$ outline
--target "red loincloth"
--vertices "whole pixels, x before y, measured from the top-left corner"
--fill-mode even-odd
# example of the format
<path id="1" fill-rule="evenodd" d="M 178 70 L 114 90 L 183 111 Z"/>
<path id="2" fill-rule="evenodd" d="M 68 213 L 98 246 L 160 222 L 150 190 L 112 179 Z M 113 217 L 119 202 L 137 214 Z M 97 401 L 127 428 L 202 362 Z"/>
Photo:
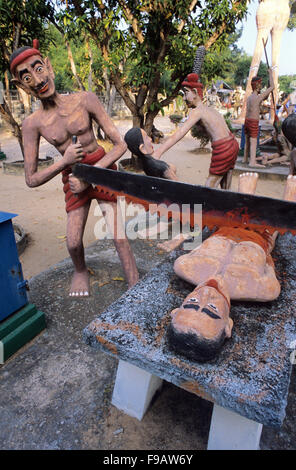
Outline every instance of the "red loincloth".
<path id="1" fill-rule="evenodd" d="M 246 118 L 245 121 L 244 125 L 244 129 L 245 135 L 247 135 L 252 138 L 257 138 L 259 130 L 259 121 L 258 119 Z"/>
<path id="2" fill-rule="evenodd" d="M 69 176 L 72 172 L 71 166 L 62 171 L 62 175 L 63 189 L 65 194 L 66 210 L 67 213 L 80 207 L 87 203 L 91 199 L 95 199 L 107 201 L 111 201 L 116 202 L 116 197 L 107 195 L 107 194 L 101 192 L 99 186 L 94 187 L 90 185 L 87 189 L 80 193 L 76 195 L 71 192 L 69 182 Z M 103 158 L 105 152 L 103 148 L 99 147 L 96 151 L 89 154 L 84 154 L 84 157 L 81 163 L 93 165 Z M 109 168 L 114 170 L 118 169 L 117 168 L 116 164 L 112 164 Z"/>
<path id="3" fill-rule="evenodd" d="M 218 175 L 222 175 L 226 174 L 229 170 L 233 169 L 236 161 L 239 149 L 239 145 L 232 133 L 231 132 L 229 137 L 212 142 L 212 156 L 210 168 L 209 170 L 210 174 Z"/>
<path id="4" fill-rule="evenodd" d="M 266 230 L 265 232 L 261 233 L 252 230 L 236 227 L 232 227 L 227 226 L 219 228 L 214 234 L 210 236 L 222 236 L 232 240 L 238 243 L 245 241 L 250 241 L 255 243 L 262 247 L 265 252 L 267 253 L 269 245 L 270 233 Z"/>

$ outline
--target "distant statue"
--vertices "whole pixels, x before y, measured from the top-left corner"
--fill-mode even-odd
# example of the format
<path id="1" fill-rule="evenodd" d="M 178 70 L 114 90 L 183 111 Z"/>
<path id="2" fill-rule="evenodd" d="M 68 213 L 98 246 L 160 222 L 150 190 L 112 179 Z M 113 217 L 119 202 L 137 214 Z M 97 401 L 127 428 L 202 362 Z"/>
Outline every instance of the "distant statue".
<path id="1" fill-rule="evenodd" d="M 209 93 L 207 93 L 207 106 L 211 107 L 218 108 L 218 109 L 222 107 L 219 97 L 217 93 L 217 89 L 215 85 L 213 84 Z"/>
<path id="2" fill-rule="evenodd" d="M 274 95 L 275 103 L 277 103 L 278 91 L 279 58 L 281 41 L 283 32 L 287 26 L 290 15 L 290 11 L 289 0 L 259 0 L 259 4 L 256 15 L 257 33 L 257 38 L 246 89 L 246 93 L 241 115 L 242 119 L 245 115 L 246 107 L 246 101 L 248 97 L 252 92 L 251 83 L 252 78 L 257 75 L 264 48 L 263 41 L 266 43 L 270 32 L 272 43 L 272 66 L 274 86 Z M 274 119 L 274 110 L 272 110 L 271 119 Z"/>
<path id="3" fill-rule="evenodd" d="M 243 93 L 242 88 L 241 86 L 237 86 L 233 94 L 232 98 L 233 102 L 234 114 L 234 118 L 237 119 L 240 113 L 241 108 L 243 100 Z"/>
<path id="4" fill-rule="evenodd" d="M 244 126 L 244 130 L 246 139 L 244 153 L 244 157 L 243 162 L 248 164 L 252 167 L 263 167 L 256 161 L 257 139 L 259 129 L 260 107 L 261 103 L 265 100 L 274 89 L 273 82 L 273 78 L 272 71 L 273 70 L 269 69 L 269 76 L 270 86 L 265 92 L 261 92 L 261 78 L 257 77 L 253 77 L 251 82 L 252 90 L 252 94 L 248 97 L 247 101 L 245 121 Z"/>
<path id="5" fill-rule="evenodd" d="M 288 115 L 292 113 L 296 113 L 296 85 L 295 81 L 293 81 L 291 86 L 291 83 L 290 86 L 293 90 L 286 98 L 283 102 L 282 105 L 287 114 Z"/>

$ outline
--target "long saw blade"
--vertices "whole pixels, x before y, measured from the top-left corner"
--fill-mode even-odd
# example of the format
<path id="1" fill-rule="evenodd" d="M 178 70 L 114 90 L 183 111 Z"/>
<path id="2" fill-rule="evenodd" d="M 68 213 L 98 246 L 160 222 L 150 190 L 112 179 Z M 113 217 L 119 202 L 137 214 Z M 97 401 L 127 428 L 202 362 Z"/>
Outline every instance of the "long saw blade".
<path id="1" fill-rule="evenodd" d="M 146 209 L 155 204 L 168 207 L 173 205 L 178 206 L 180 210 L 169 211 L 172 218 L 188 221 L 188 213 L 182 211 L 182 205 L 190 206 L 190 224 L 194 226 L 195 205 L 202 205 L 202 225 L 211 228 L 225 226 L 239 227 L 247 228 L 261 232 L 267 230 L 271 233 L 277 231 L 282 234 L 288 231 L 296 236 L 296 203 L 267 197 L 246 194 L 225 190 L 221 190 L 147 176 L 101 168 L 79 163 L 73 169 L 73 175 L 90 183 L 99 186 L 99 191 L 112 195 L 125 196 L 128 202 L 131 201 L 137 204 L 142 204 Z"/>

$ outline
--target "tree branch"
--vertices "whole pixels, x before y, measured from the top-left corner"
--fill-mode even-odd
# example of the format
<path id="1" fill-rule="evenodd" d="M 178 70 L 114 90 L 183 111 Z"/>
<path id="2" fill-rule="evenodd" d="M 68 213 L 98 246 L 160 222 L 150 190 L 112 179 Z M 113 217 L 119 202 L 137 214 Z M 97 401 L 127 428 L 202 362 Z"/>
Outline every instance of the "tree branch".
<path id="1" fill-rule="evenodd" d="M 130 110 L 133 115 L 137 115 L 137 108 L 133 100 L 131 99 L 129 94 L 121 80 L 118 74 L 119 73 L 113 74 L 111 71 L 111 79 L 115 86 L 118 92 L 122 97 L 125 103 Z"/>
<path id="2" fill-rule="evenodd" d="M 192 0 L 192 1 L 188 9 L 188 12 L 186 21 L 184 20 L 182 20 L 178 27 L 178 33 L 181 33 L 185 25 L 186 24 L 190 13 L 192 12 L 199 0 Z"/>
<path id="3" fill-rule="evenodd" d="M 16 26 L 15 32 L 13 40 L 13 51 L 17 49 L 19 44 L 20 35 L 21 33 L 22 25 L 19 21 Z"/>
<path id="4" fill-rule="evenodd" d="M 163 107 L 168 106 L 171 102 L 171 101 L 177 97 L 178 93 L 181 88 L 183 80 L 183 78 L 179 80 L 179 81 L 170 95 L 166 98 L 160 102 L 161 107 Z"/>
<path id="5" fill-rule="evenodd" d="M 225 31 L 227 27 L 227 22 L 228 21 L 224 20 L 219 28 L 212 35 L 206 42 L 204 45 L 207 51 L 213 44 L 214 44 Z M 241 7 L 241 2 L 237 0 L 233 2 L 232 12 L 233 11 L 234 12 L 239 9 L 240 5 Z"/>
<path id="6" fill-rule="evenodd" d="M 147 101 L 147 108 L 149 109 L 154 100 L 157 96 L 160 80 L 161 76 L 159 71 L 156 71 L 154 78 L 150 87 L 149 93 Z M 158 56 L 156 62 L 157 67 L 160 63 L 162 63 L 165 57 L 167 48 L 166 38 L 163 34 L 162 39 L 162 41 Z"/>
<path id="7" fill-rule="evenodd" d="M 136 38 L 141 45 L 144 41 L 144 37 L 142 32 L 139 26 L 139 24 L 137 20 L 133 15 L 131 11 L 126 4 L 124 0 L 118 0 L 118 2 L 123 10 L 127 20 L 131 25 Z"/>
<path id="8" fill-rule="evenodd" d="M 22 141 L 22 133 L 20 125 L 18 124 L 14 118 L 10 109 L 4 97 L 3 98 L 3 104 L 0 104 L 0 112 L 2 115 L 5 121 L 10 124 L 13 129 L 13 134 L 17 137 L 19 144 L 21 148 L 22 154 L 24 157 L 24 151 Z"/>

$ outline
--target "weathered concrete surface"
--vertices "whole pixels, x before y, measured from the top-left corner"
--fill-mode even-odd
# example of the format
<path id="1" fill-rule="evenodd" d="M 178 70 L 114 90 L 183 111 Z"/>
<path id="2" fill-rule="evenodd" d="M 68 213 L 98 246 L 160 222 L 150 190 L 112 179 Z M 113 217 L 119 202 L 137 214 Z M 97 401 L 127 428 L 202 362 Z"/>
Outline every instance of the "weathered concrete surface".
<path id="1" fill-rule="evenodd" d="M 45 313 L 48 328 L 0 367 L 0 449 L 102 449 L 106 450 L 127 449 L 161 449 L 206 449 L 212 409 L 212 404 L 185 390 L 166 382 L 141 422 L 122 413 L 110 404 L 117 364 L 116 359 L 100 351 L 95 351 L 82 341 L 82 331 L 87 325 L 125 292 L 127 284 L 112 279 L 123 275 L 112 242 L 105 241 L 86 249 L 88 264 L 94 273 L 91 278 L 93 296 L 88 299 L 70 300 L 67 295 L 72 270 L 70 261 L 66 260 L 31 280 L 30 300 Z M 296 449 L 295 415 L 296 411 L 296 375 L 294 370 L 292 376 L 286 417 L 280 431 L 264 426 L 260 445 L 262 449 Z M 142 275 L 165 257 L 155 248 L 155 242 L 137 241 L 132 243 Z"/>
<path id="2" fill-rule="evenodd" d="M 172 352 L 167 345 L 166 328 L 170 321 L 170 312 L 181 304 L 182 300 L 192 291 L 192 286 L 179 279 L 173 272 L 173 262 L 182 252 L 173 252 L 169 257 L 156 267 L 140 282 L 114 303 L 84 330 L 84 336 L 87 343 L 96 348 L 100 348 L 157 376 L 259 423 L 272 426 L 281 426 L 284 419 L 292 365 L 290 361 L 290 353 L 289 346 L 295 337 L 295 329 L 296 297 L 295 293 L 296 281 L 296 248 L 295 239 L 288 233 L 279 240 L 274 255 L 278 277 L 281 281 L 282 289 L 280 297 L 275 302 L 265 303 L 235 302 L 231 309 L 231 315 L 234 321 L 234 330 L 231 340 L 227 341 L 219 357 L 205 364 L 190 361 Z"/>

